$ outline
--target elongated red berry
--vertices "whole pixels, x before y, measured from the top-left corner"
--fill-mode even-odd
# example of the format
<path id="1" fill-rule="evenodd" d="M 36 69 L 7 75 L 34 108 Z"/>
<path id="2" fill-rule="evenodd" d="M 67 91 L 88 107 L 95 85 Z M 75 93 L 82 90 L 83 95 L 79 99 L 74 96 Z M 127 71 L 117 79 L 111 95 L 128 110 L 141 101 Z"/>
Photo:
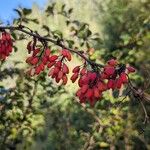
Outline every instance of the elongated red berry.
<path id="1" fill-rule="evenodd" d="M 55 65 L 56 67 L 61 68 L 62 64 L 62 62 L 61 61 L 57 61 Z"/>
<path id="2" fill-rule="evenodd" d="M 45 56 L 49 56 L 51 52 L 50 49 L 47 48 L 45 51 Z"/>
<path id="3" fill-rule="evenodd" d="M 39 60 L 38 57 L 34 57 L 31 61 L 32 66 L 33 65 L 36 65 L 37 64 Z"/>
<path id="4" fill-rule="evenodd" d="M 65 75 L 64 74 L 62 78 L 63 82 L 63 85 L 66 85 L 68 80 L 67 76 Z"/>
<path id="5" fill-rule="evenodd" d="M 93 94 L 93 89 L 88 89 L 86 93 L 86 97 L 89 98 L 91 98 L 92 97 L 94 93 Z"/>
<path id="6" fill-rule="evenodd" d="M 67 65 L 64 63 L 62 69 L 63 73 L 68 74 L 69 73 L 69 69 Z"/>
<path id="7" fill-rule="evenodd" d="M 111 79 L 110 79 L 107 84 L 107 88 L 110 89 L 114 89 L 115 85 L 115 81 Z"/>
<path id="8" fill-rule="evenodd" d="M 114 74 L 115 70 L 115 68 L 113 67 L 105 67 L 104 69 L 104 73 L 110 76 Z"/>
<path id="9" fill-rule="evenodd" d="M 56 63 L 55 61 L 53 62 L 51 62 L 47 64 L 47 67 L 50 68 Z"/>
<path id="10" fill-rule="evenodd" d="M 88 90 L 89 86 L 87 85 L 83 85 L 81 89 L 81 91 L 83 94 Z"/>
<path id="11" fill-rule="evenodd" d="M 87 70 L 84 68 L 82 68 L 80 72 L 81 75 L 85 75 L 85 74 Z"/>
<path id="12" fill-rule="evenodd" d="M 64 72 L 60 71 L 58 73 L 58 79 L 62 79 L 63 75 L 63 73 Z"/>
<path id="13" fill-rule="evenodd" d="M 78 73 L 74 73 L 71 77 L 70 79 L 71 79 L 73 83 L 77 80 L 78 76 Z"/>
<path id="14" fill-rule="evenodd" d="M 128 68 L 127 66 L 128 73 L 132 73 L 135 72 L 135 68 L 131 67 L 130 65 Z"/>
<path id="15" fill-rule="evenodd" d="M 80 66 L 76 66 L 72 71 L 74 73 L 78 73 L 80 70 Z"/>
<path id="16" fill-rule="evenodd" d="M 114 59 L 112 59 L 107 62 L 110 66 L 116 66 L 118 63 L 118 61 Z"/>
<path id="17" fill-rule="evenodd" d="M 98 88 L 95 87 L 94 90 L 94 97 L 99 98 L 100 97 L 100 93 L 98 89 Z"/>
<path id="18" fill-rule="evenodd" d="M 120 75 L 120 77 L 123 83 L 127 83 L 128 81 L 128 80 L 127 76 L 125 72 L 122 72 Z"/>
<path id="19" fill-rule="evenodd" d="M 53 62 L 58 59 L 58 56 L 57 55 L 53 55 L 49 57 L 49 61 L 52 62 Z"/>

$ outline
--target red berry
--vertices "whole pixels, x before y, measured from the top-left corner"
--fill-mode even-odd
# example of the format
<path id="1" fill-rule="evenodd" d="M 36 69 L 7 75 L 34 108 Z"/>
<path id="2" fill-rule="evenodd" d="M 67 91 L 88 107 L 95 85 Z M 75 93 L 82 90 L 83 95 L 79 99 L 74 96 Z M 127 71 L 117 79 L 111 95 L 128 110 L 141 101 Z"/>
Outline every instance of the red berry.
<path id="1" fill-rule="evenodd" d="M 49 68 L 50 68 L 57 62 L 53 61 L 55 62 L 48 63 L 47 66 Z"/>
<path id="2" fill-rule="evenodd" d="M 78 76 L 78 73 L 74 73 L 71 77 L 71 79 L 73 83 L 77 80 Z"/>
<path id="3" fill-rule="evenodd" d="M 80 66 L 76 66 L 72 71 L 74 73 L 78 73 L 80 70 Z"/>
<path id="4" fill-rule="evenodd" d="M 108 64 L 111 66 L 116 66 L 118 63 L 118 61 L 114 59 L 112 59 L 108 61 Z"/>
<path id="5" fill-rule="evenodd" d="M 84 68 L 82 68 L 80 72 L 81 75 L 84 75 L 85 74 L 87 70 Z"/>
<path id="6" fill-rule="evenodd" d="M 115 71 L 115 68 L 113 67 L 108 67 L 108 66 L 104 68 L 104 73 L 108 75 L 109 76 L 113 75 Z"/>
<path id="7" fill-rule="evenodd" d="M 88 90 L 89 86 L 87 85 L 83 85 L 81 89 L 81 91 L 83 94 Z"/>
<path id="8" fill-rule="evenodd" d="M 67 65 L 64 63 L 62 69 L 63 73 L 68 74 L 69 73 L 69 69 Z"/>
<path id="9" fill-rule="evenodd" d="M 88 89 L 86 93 L 86 97 L 89 98 L 91 98 L 92 97 L 94 93 L 93 94 L 93 89 Z"/>
<path id="10" fill-rule="evenodd" d="M 45 51 L 45 56 L 49 56 L 51 52 L 50 49 L 47 48 Z"/>
<path id="11" fill-rule="evenodd" d="M 132 73 L 135 72 L 135 68 L 131 67 L 130 65 L 128 68 L 127 66 L 128 73 Z"/>
<path id="12" fill-rule="evenodd" d="M 62 79 L 63 75 L 63 73 L 64 72 L 60 71 L 58 73 L 58 79 Z"/>
<path id="13" fill-rule="evenodd" d="M 120 79 L 121 79 L 123 83 L 127 83 L 128 81 L 127 75 L 123 72 L 120 74 Z"/>
<path id="14" fill-rule="evenodd" d="M 109 81 L 108 79 L 107 88 L 110 89 L 114 89 L 115 87 L 115 81 L 111 79 Z"/>
<path id="15" fill-rule="evenodd" d="M 100 93 L 98 89 L 98 88 L 95 87 L 94 90 L 94 97 L 99 98 L 100 97 Z"/>
<path id="16" fill-rule="evenodd" d="M 62 78 L 63 82 L 63 85 L 66 85 L 68 80 L 67 76 L 65 75 L 64 74 Z"/>
<path id="17" fill-rule="evenodd" d="M 34 57 L 31 61 L 30 63 L 33 65 L 36 65 L 37 64 L 39 60 L 38 57 Z"/>
<path id="18" fill-rule="evenodd" d="M 58 56 L 57 55 L 53 55 L 49 57 L 49 61 L 52 62 L 53 62 L 58 59 Z"/>

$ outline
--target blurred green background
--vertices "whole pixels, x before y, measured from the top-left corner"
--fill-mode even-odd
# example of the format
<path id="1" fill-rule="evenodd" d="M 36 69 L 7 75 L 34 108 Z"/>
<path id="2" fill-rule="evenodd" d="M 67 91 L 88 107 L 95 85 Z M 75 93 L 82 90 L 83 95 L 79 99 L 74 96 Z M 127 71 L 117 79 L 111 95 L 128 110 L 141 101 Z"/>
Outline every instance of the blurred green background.
<path id="1" fill-rule="evenodd" d="M 144 118 L 144 113 L 138 100 L 131 94 L 122 102 L 121 102 L 127 91 L 125 89 L 121 92 L 122 96 L 118 98 L 116 93 L 109 91 L 104 94 L 101 100 L 97 102 L 95 106 L 91 108 L 88 104 L 84 105 L 79 104 L 74 94 L 78 88 L 77 84 L 73 84 L 69 81 L 65 87 L 57 84 L 53 80 L 47 76 L 47 70 L 38 76 L 30 77 L 25 73 L 29 67 L 25 62 L 27 55 L 26 45 L 32 38 L 17 31 L 12 34 L 15 44 L 14 51 L 6 62 L 0 64 L 0 149 L 3 150 L 55 150 L 97 150 L 101 149 L 112 150 L 146 150 L 150 149 L 150 123 L 143 124 Z M 144 0 L 79 0 L 55 0 L 47 2 L 42 10 L 38 4 L 33 4 L 32 9 L 26 8 L 16 8 L 15 12 L 18 16 L 13 21 L 12 25 L 17 25 L 22 17 L 22 24 L 28 27 L 42 35 L 57 39 L 65 39 L 67 45 L 72 48 L 76 48 L 87 51 L 90 47 L 96 49 L 92 54 L 88 51 L 88 57 L 92 60 L 103 64 L 112 57 L 116 57 L 121 63 L 132 64 L 138 71 L 133 75 L 131 75 L 134 85 L 138 87 L 148 94 L 150 90 L 149 86 L 150 74 L 150 0 Z M 70 70 L 78 64 L 82 64 L 82 60 L 75 55 L 69 65 Z M 50 48 L 52 49 L 53 53 L 58 52 L 59 47 L 49 43 Z M 150 113 L 150 103 L 144 102 L 149 116 Z"/>

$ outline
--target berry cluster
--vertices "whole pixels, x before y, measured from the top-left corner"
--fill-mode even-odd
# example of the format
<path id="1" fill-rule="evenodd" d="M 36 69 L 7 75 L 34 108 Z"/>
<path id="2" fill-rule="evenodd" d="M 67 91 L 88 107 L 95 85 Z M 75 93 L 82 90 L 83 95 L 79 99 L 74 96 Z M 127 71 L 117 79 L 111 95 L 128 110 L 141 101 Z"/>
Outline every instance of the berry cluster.
<path id="1" fill-rule="evenodd" d="M 107 79 L 108 80 L 107 83 L 107 88 L 109 89 L 116 90 L 114 89 L 119 89 L 123 86 L 121 85 L 128 83 L 128 79 L 127 74 L 128 74 L 135 71 L 136 70 L 132 67 L 131 66 L 127 67 L 126 66 L 121 64 L 120 66 L 117 61 L 117 60 L 112 59 L 108 61 L 106 66 L 105 66 L 101 75 L 102 80 L 103 79 Z"/>
<path id="2" fill-rule="evenodd" d="M 31 53 L 32 51 L 32 55 L 26 59 L 26 62 L 31 65 L 33 66 L 28 72 L 29 76 L 30 74 L 31 76 L 40 74 L 45 68 L 45 66 L 50 69 L 48 75 L 55 79 L 56 82 L 59 83 L 61 79 L 65 86 L 68 80 L 67 75 L 69 73 L 69 69 L 67 65 L 63 62 L 65 62 L 65 60 L 71 61 L 71 55 L 69 51 L 64 49 L 62 50 L 60 55 L 59 56 L 57 55 L 51 54 L 51 50 L 47 48 L 42 52 L 41 53 L 40 48 L 36 48 L 30 41 L 28 45 L 27 44 L 28 53 Z"/>
<path id="3" fill-rule="evenodd" d="M 12 41 L 10 34 L 4 31 L 4 32 L 1 33 L 0 44 L 0 60 L 5 60 L 7 56 L 9 56 L 12 51 L 13 42 Z"/>
<path id="4" fill-rule="evenodd" d="M 79 87 L 80 87 L 76 94 L 79 98 L 81 103 L 89 102 L 91 106 L 92 105 L 93 106 L 97 100 L 99 100 L 102 95 L 102 91 L 103 92 L 110 89 L 114 90 L 116 89 L 120 89 L 122 85 L 128 83 L 128 81 L 127 74 L 135 71 L 136 70 L 132 67 L 127 67 L 124 65 L 119 65 L 117 61 L 118 60 L 112 59 L 108 61 L 106 65 L 101 72 L 96 70 L 97 71 L 91 70 L 93 71 L 87 71 L 85 68 L 81 69 L 80 70 L 80 66 L 76 66 L 73 70 L 73 74 L 74 73 L 71 78 L 71 79 L 73 83 L 79 78 L 78 83 Z"/>
<path id="5" fill-rule="evenodd" d="M 64 60 L 66 60 L 70 61 L 71 59 L 71 55 L 69 51 L 64 49 L 64 50 L 61 51 L 61 55 L 59 57 L 56 55 L 52 55 L 49 59 L 50 63 L 48 64 L 48 68 L 51 68 L 51 70 L 50 70 L 48 75 L 55 79 L 55 80 L 58 84 L 59 83 L 61 79 L 62 81 L 62 82 L 65 86 L 68 80 L 67 75 L 69 73 L 69 69 L 67 65 L 64 62 Z"/>
<path id="6" fill-rule="evenodd" d="M 76 82 L 75 81 L 79 76 L 78 84 L 80 88 L 79 89 L 76 94 L 77 97 L 79 97 L 81 103 L 89 102 L 92 105 L 94 105 L 97 100 L 101 97 L 103 90 L 104 92 L 107 88 L 106 83 L 102 81 L 100 77 L 100 73 L 99 72 L 89 71 L 88 71 L 84 68 L 76 72 L 76 68 L 74 68 L 73 71 L 74 73 L 72 77 L 71 78 L 72 82 Z"/>
<path id="7" fill-rule="evenodd" d="M 44 51 L 41 52 L 40 48 L 36 48 L 35 45 L 34 47 L 30 41 L 27 47 L 28 51 L 28 53 L 32 53 L 33 54 L 26 59 L 26 63 L 28 63 L 28 64 L 33 66 L 28 72 L 29 76 L 30 74 L 31 76 L 40 74 L 43 70 L 44 72 L 45 67 L 49 61 L 50 53 L 51 53 L 50 49 L 46 48 L 45 47 Z"/>

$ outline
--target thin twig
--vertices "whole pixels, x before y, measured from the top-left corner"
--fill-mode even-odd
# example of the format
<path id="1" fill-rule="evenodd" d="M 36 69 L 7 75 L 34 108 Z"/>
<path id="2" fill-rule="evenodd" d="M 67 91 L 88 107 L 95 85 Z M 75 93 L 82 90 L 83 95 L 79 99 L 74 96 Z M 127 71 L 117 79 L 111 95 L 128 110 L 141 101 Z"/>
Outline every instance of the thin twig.
<path id="1" fill-rule="evenodd" d="M 79 51 L 77 51 L 68 47 L 67 47 L 61 42 L 60 41 L 45 37 L 33 32 L 30 28 L 30 30 L 30 32 L 26 30 L 25 29 L 25 28 L 29 29 L 29 28 L 28 28 L 24 26 L 15 26 L 17 27 L 13 26 L 0 26 L 0 30 L 6 30 L 4 29 L 12 30 L 16 30 L 27 34 L 40 40 L 41 41 L 45 41 L 50 42 L 60 47 L 76 54 L 82 58 L 86 61 L 91 65 L 94 65 L 99 67 L 103 67 L 103 65 L 101 64 L 96 63 L 90 60 L 86 57 Z"/>
<path id="2" fill-rule="evenodd" d="M 147 112 L 147 111 L 141 99 L 139 99 L 141 105 L 143 109 L 145 115 L 144 122 L 142 123 L 146 124 L 146 122 L 147 122 L 149 118 Z"/>

